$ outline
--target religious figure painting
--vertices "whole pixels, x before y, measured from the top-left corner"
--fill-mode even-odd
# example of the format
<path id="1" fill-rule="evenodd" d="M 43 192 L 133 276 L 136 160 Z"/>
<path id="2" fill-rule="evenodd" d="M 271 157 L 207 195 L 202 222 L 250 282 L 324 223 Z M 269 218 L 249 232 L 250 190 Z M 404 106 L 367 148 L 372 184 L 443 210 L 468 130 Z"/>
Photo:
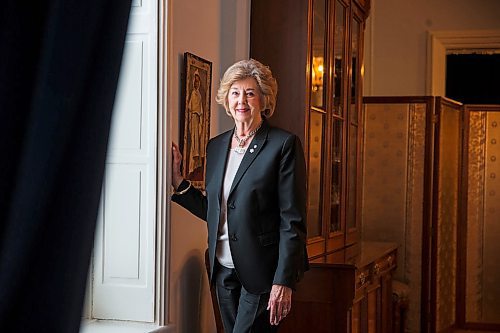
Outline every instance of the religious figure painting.
<path id="1" fill-rule="evenodd" d="M 183 157 L 183 176 L 191 181 L 194 186 L 203 190 L 204 185 L 205 169 L 205 158 L 206 146 L 209 138 L 210 120 L 211 85 L 212 63 L 191 53 L 187 52 L 184 55 L 185 66 L 184 75 L 184 100 L 183 115 L 184 121 L 181 127 L 181 149 Z"/>

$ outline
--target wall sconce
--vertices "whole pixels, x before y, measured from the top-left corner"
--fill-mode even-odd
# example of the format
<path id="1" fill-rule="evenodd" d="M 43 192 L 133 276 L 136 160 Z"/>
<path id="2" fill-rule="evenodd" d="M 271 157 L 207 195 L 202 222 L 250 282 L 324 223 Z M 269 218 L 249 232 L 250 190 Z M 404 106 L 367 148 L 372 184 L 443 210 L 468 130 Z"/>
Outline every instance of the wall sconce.
<path id="1" fill-rule="evenodd" d="M 323 57 L 313 57 L 312 62 L 312 91 L 316 91 L 323 88 L 324 64 L 324 60 Z"/>

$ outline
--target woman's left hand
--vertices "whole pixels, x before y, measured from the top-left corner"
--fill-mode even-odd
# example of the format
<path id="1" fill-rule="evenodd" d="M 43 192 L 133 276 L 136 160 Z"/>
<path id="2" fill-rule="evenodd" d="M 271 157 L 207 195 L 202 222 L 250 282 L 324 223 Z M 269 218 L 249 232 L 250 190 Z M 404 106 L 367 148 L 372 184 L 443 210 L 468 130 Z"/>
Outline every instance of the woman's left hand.
<path id="1" fill-rule="evenodd" d="M 270 311 L 270 325 L 278 325 L 281 320 L 283 320 L 290 311 L 291 305 L 292 289 L 288 287 L 281 285 L 273 285 L 271 291 L 267 309 Z"/>

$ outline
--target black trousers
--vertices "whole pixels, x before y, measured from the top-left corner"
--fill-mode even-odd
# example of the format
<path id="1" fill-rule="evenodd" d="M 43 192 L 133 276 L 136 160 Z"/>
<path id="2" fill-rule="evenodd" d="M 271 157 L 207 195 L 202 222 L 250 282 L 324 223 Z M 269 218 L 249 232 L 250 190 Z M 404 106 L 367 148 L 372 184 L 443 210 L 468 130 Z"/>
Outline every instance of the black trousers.
<path id="1" fill-rule="evenodd" d="M 270 323 L 270 314 L 267 309 L 270 293 L 258 295 L 249 293 L 241 284 L 234 269 L 227 268 L 219 264 L 216 259 L 215 276 L 216 290 L 219 307 L 224 327 L 225 333 L 273 333 L 278 331 L 278 326 L 272 326 Z"/>

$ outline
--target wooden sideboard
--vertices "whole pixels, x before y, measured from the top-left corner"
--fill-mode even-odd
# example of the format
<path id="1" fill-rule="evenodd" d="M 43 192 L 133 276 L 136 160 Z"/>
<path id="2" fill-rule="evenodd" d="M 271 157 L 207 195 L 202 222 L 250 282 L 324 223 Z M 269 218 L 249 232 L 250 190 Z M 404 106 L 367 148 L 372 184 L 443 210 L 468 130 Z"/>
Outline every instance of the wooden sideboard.
<path id="1" fill-rule="evenodd" d="M 334 332 L 371 333 L 387 333 L 392 331 L 392 273 L 396 267 L 397 257 L 397 244 L 393 243 L 371 242 L 361 242 L 352 246 L 311 262 L 311 269 L 304 275 L 304 279 L 298 284 L 293 296 L 291 312 L 281 325 L 280 332 L 301 332 L 330 333 Z"/>

